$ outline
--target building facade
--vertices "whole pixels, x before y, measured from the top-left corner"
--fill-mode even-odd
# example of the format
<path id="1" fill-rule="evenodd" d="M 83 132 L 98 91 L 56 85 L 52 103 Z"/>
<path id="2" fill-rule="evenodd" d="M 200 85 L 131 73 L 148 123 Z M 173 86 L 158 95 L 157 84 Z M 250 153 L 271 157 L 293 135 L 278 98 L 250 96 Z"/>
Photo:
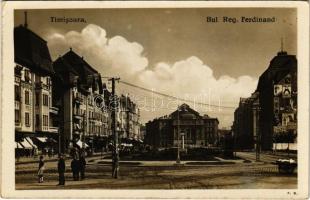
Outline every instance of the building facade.
<path id="1" fill-rule="evenodd" d="M 256 130 L 258 121 L 256 109 L 256 105 L 258 100 L 258 93 L 256 92 L 251 95 L 251 97 L 247 98 L 240 98 L 239 105 L 235 111 L 234 114 L 234 120 L 232 128 L 232 133 L 234 137 L 234 148 L 239 149 L 253 149 L 255 145 L 256 137 Z"/>
<path id="2" fill-rule="evenodd" d="M 273 124 L 273 149 L 275 150 L 279 149 L 281 150 L 289 148 L 297 151 L 297 82 L 297 71 L 292 72 L 287 74 L 283 78 L 276 82 L 274 82 L 274 86 L 273 109 L 274 117 Z M 290 142 L 290 148 L 288 145 Z"/>
<path id="3" fill-rule="evenodd" d="M 141 139 L 140 126 L 141 126 L 140 119 L 140 113 L 139 109 L 135 103 L 131 100 L 129 96 L 121 95 L 119 98 L 119 106 L 117 114 L 117 130 L 119 133 L 119 137 L 133 140 L 137 140 Z"/>
<path id="4" fill-rule="evenodd" d="M 260 77 L 256 91 L 248 98 L 240 98 L 239 107 L 235 110 L 232 130 L 236 147 L 240 149 L 247 149 L 256 148 L 256 144 L 263 150 L 270 150 L 275 148 L 275 144 L 285 142 L 292 143 L 296 142 L 297 134 L 297 61 L 295 55 L 288 55 L 287 52 L 280 51 L 271 61 L 269 66 Z"/>
<path id="5" fill-rule="evenodd" d="M 15 141 L 22 141 L 26 138 L 34 149 L 38 147 L 28 140 L 30 139 L 36 141 L 39 137 L 39 141 L 50 139 L 54 141 L 58 139 L 57 117 L 58 113 L 58 109 L 53 105 L 52 98 L 53 94 L 52 89 L 53 85 L 52 78 L 54 75 L 54 71 L 52 66 L 52 62 L 47 44 L 47 42 L 29 29 L 26 24 L 14 28 L 14 58 L 15 64 L 14 71 L 15 79 L 14 83 L 15 91 Z M 25 142 L 22 146 L 26 147 Z"/>
<path id="6" fill-rule="evenodd" d="M 80 148 L 90 147 L 92 150 L 98 146 L 98 140 L 104 141 L 99 148 L 107 145 L 106 139 L 111 134 L 108 119 L 110 117 L 110 113 L 108 109 L 106 109 L 106 103 L 103 90 L 103 85 L 101 79 L 101 75 L 86 62 L 83 58 L 78 55 L 70 48 L 70 51 L 57 59 L 54 63 L 54 69 L 56 73 L 55 82 L 57 83 L 54 88 L 55 94 L 54 101 L 61 105 L 61 127 L 63 135 L 63 142 L 62 146 L 66 151 L 69 147 L 77 145 Z"/>
<path id="7" fill-rule="evenodd" d="M 292 55 L 288 55 L 287 52 L 280 51 L 271 61 L 269 66 L 264 73 L 260 76 L 256 92 L 260 93 L 259 94 L 260 112 L 260 123 L 261 145 L 262 149 L 273 149 L 274 132 L 287 132 L 284 127 L 280 128 L 276 128 L 273 126 L 279 127 L 279 121 L 281 121 L 281 126 L 287 126 L 286 119 L 292 117 L 292 120 L 288 120 L 295 124 L 297 115 L 297 61 L 296 56 Z M 291 124 L 292 128 L 295 125 Z"/>
<path id="8" fill-rule="evenodd" d="M 156 148 L 165 147 L 176 147 L 182 141 L 180 140 L 184 141 L 184 146 L 187 148 L 203 147 L 212 146 L 216 146 L 218 142 L 218 126 L 219 122 L 217 118 L 212 118 L 207 115 L 202 116 L 196 111 L 192 109 L 186 104 L 182 104 L 177 110 L 173 112 L 168 116 L 164 116 L 153 120 L 146 123 L 146 134 L 144 139 L 145 143 L 152 146 Z"/>

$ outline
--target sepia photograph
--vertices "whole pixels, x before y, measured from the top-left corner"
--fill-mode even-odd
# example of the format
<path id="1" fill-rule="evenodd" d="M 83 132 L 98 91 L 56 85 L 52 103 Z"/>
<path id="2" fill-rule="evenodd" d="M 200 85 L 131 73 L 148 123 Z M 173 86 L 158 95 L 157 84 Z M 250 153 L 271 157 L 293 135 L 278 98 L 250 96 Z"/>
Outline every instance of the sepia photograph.
<path id="1" fill-rule="evenodd" d="M 60 8 L 14 8 L 11 30 L 12 65 L 4 67 L 12 71 L 13 97 L 11 101 L 14 122 L 10 150 L 14 165 L 10 166 L 13 173 L 12 179 L 16 191 L 70 191 L 83 190 L 88 192 L 100 190 L 163 191 L 192 191 L 241 190 L 276 189 L 289 197 L 299 195 L 301 176 L 309 174 L 300 171 L 300 166 L 307 157 L 300 157 L 301 143 L 308 129 L 300 131 L 300 122 L 308 124 L 299 112 L 308 109 L 308 98 L 303 107 L 299 105 L 306 96 L 301 96 L 300 70 L 307 67 L 300 59 L 298 16 L 298 7 L 241 7 L 198 7 L 153 7 Z"/>

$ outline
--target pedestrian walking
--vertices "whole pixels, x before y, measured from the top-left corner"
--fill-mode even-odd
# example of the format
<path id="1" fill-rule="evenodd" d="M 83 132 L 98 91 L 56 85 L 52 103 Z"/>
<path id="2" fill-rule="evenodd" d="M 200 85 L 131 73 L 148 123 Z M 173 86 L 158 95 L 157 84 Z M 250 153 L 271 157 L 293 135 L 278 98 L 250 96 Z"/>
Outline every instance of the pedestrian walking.
<path id="1" fill-rule="evenodd" d="M 59 180 L 59 184 L 57 185 L 65 185 L 65 175 L 64 177 L 65 169 L 65 164 L 64 155 L 62 154 L 60 154 L 58 162 L 58 166 Z"/>
<path id="2" fill-rule="evenodd" d="M 79 180 L 79 176 L 80 166 L 79 162 L 75 156 L 71 162 L 71 167 L 74 181 L 78 181 Z"/>
<path id="3" fill-rule="evenodd" d="M 82 152 L 79 160 L 80 170 L 80 174 L 81 180 L 84 180 L 85 178 L 86 161 L 85 159 L 84 152 L 83 154 Z"/>
<path id="4" fill-rule="evenodd" d="M 42 154 L 39 159 L 41 159 L 39 161 L 38 176 L 38 182 L 41 183 L 43 182 L 43 178 L 44 168 L 44 162 Z"/>

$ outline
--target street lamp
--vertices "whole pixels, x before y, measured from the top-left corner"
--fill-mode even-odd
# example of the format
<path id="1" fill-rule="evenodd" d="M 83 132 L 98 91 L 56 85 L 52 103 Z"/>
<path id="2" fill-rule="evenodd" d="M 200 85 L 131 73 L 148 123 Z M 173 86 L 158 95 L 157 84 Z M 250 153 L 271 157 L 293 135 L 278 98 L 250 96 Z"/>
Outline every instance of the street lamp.
<path id="1" fill-rule="evenodd" d="M 176 163 L 179 164 L 180 164 L 181 160 L 180 162 L 180 146 L 179 135 L 181 134 L 182 138 L 182 148 L 184 151 L 184 137 L 185 133 L 181 133 L 180 132 L 180 117 L 179 115 L 181 114 L 179 114 L 181 110 L 181 106 L 178 106 L 178 108 L 177 112 L 178 110 L 177 114 L 178 112 L 177 119 L 178 123 L 177 124 L 177 156 Z M 186 112 L 187 112 L 186 106 L 185 108 L 183 105 L 182 110 Z"/>
<path id="2" fill-rule="evenodd" d="M 184 152 L 185 147 L 184 142 L 185 133 L 183 132 L 179 133 L 181 134 L 182 140 L 182 149 Z"/>

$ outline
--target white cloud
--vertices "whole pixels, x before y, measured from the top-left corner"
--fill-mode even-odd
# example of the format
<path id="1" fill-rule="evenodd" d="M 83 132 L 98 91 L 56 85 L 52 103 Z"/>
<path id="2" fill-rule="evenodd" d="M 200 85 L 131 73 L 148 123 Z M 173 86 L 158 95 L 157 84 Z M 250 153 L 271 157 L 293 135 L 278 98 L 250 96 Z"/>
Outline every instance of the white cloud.
<path id="1" fill-rule="evenodd" d="M 91 24 L 85 27 L 81 32 L 71 31 L 63 35 L 56 33 L 48 36 L 48 43 L 54 58 L 59 55 L 55 53 L 62 54 L 69 50 L 69 47 L 72 47 L 74 51 L 82 56 L 92 65 L 105 75 L 115 75 L 115 72 L 118 72 L 118 75 L 127 77 L 134 76 L 138 72 L 144 70 L 148 64 L 148 59 L 142 55 L 143 47 L 139 44 L 135 42 L 130 42 L 121 36 L 115 36 L 111 38 L 106 38 L 106 31 L 99 26 Z"/>
<path id="2" fill-rule="evenodd" d="M 257 84 L 257 80 L 249 76 L 242 76 L 235 78 L 225 75 L 215 79 L 211 68 L 196 56 L 189 57 L 171 64 L 162 62 L 148 68 L 148 59 L 144 55 L 144 49 L 142 45 L 136 42 L 131 42 L 121 36 L 116 36 L 108 38 L 105 30 L 99 26 L 91 24 L 85 27 L 81 32 L 71 31 L 63 35 L 58 33 L 51 34 L 48 38 L 48 44 L 54 60 L 60 54 L 62 54 L 69 50 L 69 47 L 82 56 L 94 67 L 105 76 L 107 75 L 120 76 L 122 79 L 147 88 L 152 88 L 157 91 L 181 97 L 192 95 L 193 98 L 200 95 L 211 95 L 211 103 L 217 102 L 220 97 L 222 105 L 237 105 L 240 97 L 248 97 L 254 91 Z M 222 126 L 230 126 L 233 120 L 233 111 L 232 109 L 229 117 L 218 113 L 219 119 Z M 157 117 L 156 112 L 153 117 Z"/>

